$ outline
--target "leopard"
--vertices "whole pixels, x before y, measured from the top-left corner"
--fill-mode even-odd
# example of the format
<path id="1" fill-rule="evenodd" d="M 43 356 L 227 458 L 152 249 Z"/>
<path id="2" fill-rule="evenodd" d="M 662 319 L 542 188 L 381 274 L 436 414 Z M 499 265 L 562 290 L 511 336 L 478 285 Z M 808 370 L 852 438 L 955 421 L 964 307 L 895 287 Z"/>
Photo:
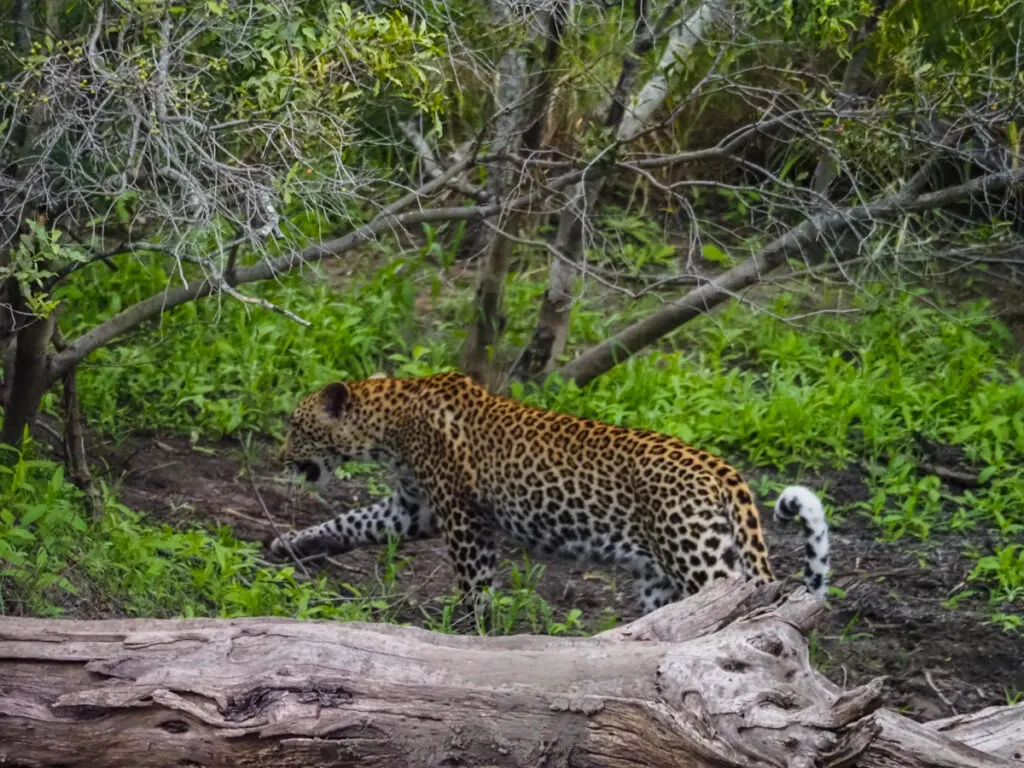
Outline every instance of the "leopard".
<path id="1" fill-rule="evenodd" d="M 673 436 L 534 407 L 489 390 L 458 371 L 406 378 L 377 374 L 367 379 L 335 381 L 302 398 L 289 418 L 279 455 L 286 472 L 300 481 L 323 487 L 342 463 L 367 460 L 390 467 L 394 480 L 390 497 L 344 512 L 325 522 L 278 536 L 269 545 L 274 556 L 308 557 L 339 554 L 397 537 L 401 542 L 442 536 L 462 594 L 478 596 L 492 587 L 498 564 L 498 539 L 503 533 L 527 549 L 602 564 L 619 564 L 631 573 L 641 616 L 692 594 L 721 579 L 731 577 L 763 584 L 774 581 L 758 508 L 750 488 L 732 465 Z M 799 519 L 803 527 L 805 587 L 814 597 L 824 600 L 830 569 L 829 531 L 822 502 L 811 489 L 795 485 L 784 488 L 775 505 L 775 521 L 785 523 Z"/>

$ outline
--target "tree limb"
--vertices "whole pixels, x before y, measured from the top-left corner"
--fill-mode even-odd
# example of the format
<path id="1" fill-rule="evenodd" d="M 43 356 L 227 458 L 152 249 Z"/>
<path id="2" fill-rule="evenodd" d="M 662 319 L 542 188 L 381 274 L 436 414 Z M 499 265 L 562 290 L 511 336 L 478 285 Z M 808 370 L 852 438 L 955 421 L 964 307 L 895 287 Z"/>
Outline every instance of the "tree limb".
<path id="1" fill-rule="evenodd" d="M 850 232 L 857 224 L 942 208 L 978 194 L 989 194 L 1024 183 L 1024 168 L 989 174 L 959 185 L 927 194 L 916 194 L 927 175 L 927 166 L 908 183 L 908 188 L 882 200 L 860 206 L 839 209 L 832 213 L 809 218 L 760 250 L 744 262 L 686 294 L 683 298 L 666 306 L 623 330 L 610 339 L 584 352 L 558 371 L 562 378 L 584 385 L 689 320 L 708 311 L 743 289 L 758 282 L 764 275 L 781 265 L 789 258 L 820 243 L 823 236 L 835 240 Z"/>

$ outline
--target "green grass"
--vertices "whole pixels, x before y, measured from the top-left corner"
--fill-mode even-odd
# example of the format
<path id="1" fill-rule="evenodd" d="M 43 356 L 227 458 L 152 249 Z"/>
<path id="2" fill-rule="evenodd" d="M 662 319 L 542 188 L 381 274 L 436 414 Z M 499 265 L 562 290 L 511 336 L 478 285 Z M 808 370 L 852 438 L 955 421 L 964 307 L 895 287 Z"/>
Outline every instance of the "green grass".
<path id="1" fill-rule="evenodd" d="M 856 313 L 814 315 L 796 324 L 780 319 L 804 311 L 801 299 L 786 293 L 773 299 L 766 314 L 735 304 L 683 327 L 656 350 L 633 358 L 583 389 L 553 378 L 540 387 L 514 387 L 513 395 L 535 405 L 671 434 L 727 457 L 742 468 L 769 470 L 757 489 L 763 496 L 790 482 L 852 464 L 867 467 L 869 499 L 858 504 L 830 495 L 835 513 L 867 515 L 889 541 L 982 531 L 994 533 L 996 547 L 978 553 L 970 587 L 987 591 L 995 618 L 1008 626 L 1024 591 L 1024 556 L 1018 544 L 1024 525 L 1024 383 L 1008 332 L 982 303 L 940 309 L 911 292 L 875 288 L 874 296 L 824 296 L 828 304 L 850 306 Z M 139 429 L 162 429 L 211 438 L 257 431 L 277 435 L 298 398 L 329 380 L 386 370 L 401 375 L 420 375 L 455 366 L 465 328 L 471 284 L 453 290 L 437 268 L 417 259 L 399 259 L 337 291 L 307 274 L 248 289 L 295 312 L 314 324 L 307 330 L 281 316 L 229 301 L 210 300 L 179 308 L 92 357 L 80 370 L 79 394 L 90 427 L 118 437 Z M 292 574 L 260 567 L 257 547 L 235 540 L 225 531 L 154 528 L 110 500 L 104 520 L 86 523 L 62 479 L 37 464 L 5 492 L 21 508 L 33 505 L 19 496 L 36 494 L 55 510 L 25 523 L 5 512 L 7 546 L 20 538 L 23 555 L 16 581 L 23 587 L 34 579 L 47 595 L 67 570 L 61 563 L 77 562 L 98 594 L 110 589 L 123 613 L 236 615 L 277 611 L 289 615 L 357 615 L 372 608 L 334 592 L 324 583 L 298 583 Z M 64 330 L 70 337 L 161 287 L 163 268 L 157 263 L 127 265 L 114 275 L 97 270 L 65 294 Z M 603 339 L 651 303 L 629 304 L 619 297 L 596 296 L 574 308 L 572 344 L 578 348 Z M 526 341 L 543 288 L 543 270 L 509 276 L 507 297 L 509 343 Z M 923 443 L 956 447 L 984 482 L 977 489 L 957 491 L 920 469 Z M 545 632 L 573 622 L 545 615 L 526 580 L 497 600 L 495 627 L 526 624 Z M 146 597 L 147 569 L 152 569 L 168 592 Z M 24 537 L 49 526 L 48 547 L 29 546 Z M 428 317 L 417 316 L 416 296 L 431 295 L 435 308 Z M 18 610 L 46 611 L 24 596 Z"/>
<path id="2" fill-rule="evenodd" d="M 465 609 L 466 599 L 456 591 L 434 600 L 435 606 L 423 610 L 425 627 L 437 632 L 450 633 L 467 630 L 458 623 L 460 619 L 479 634 L 504 635 L 525 632 L 552 635 L 583 635 L 588 633 L 582 623 L 582 612 L 578 609 L 571 609 L 559 620 L 549 603 L 538 594 L 537 587 L 546 570 L 542 565 L 533 563 L 524 555 L 523 567 L 509 560 L 501 564 L 508 574 L 508 586 L 504 589 L 488 589 L 486 597 L 487 610 L 485 616 L 474 616 Z"/>

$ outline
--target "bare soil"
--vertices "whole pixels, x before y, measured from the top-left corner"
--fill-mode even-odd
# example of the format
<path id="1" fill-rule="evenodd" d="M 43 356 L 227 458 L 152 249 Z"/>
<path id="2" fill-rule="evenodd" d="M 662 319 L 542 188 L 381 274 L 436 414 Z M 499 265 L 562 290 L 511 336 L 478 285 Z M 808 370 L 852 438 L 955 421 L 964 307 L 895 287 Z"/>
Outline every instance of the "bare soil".
<path id="1" fill-rule="evenodd" d="M 835 601 L 814 642 L 816 664 L 838 684 L 854 686 L 877 676 L 889 677 L 888 704 L 923 721 L 1001 703 L 1024 687 L 1024 637 L 985 622 L 989 614 L 980 598 L 965 599 L 952 610 L 943 603 L 961 588 L 972 566 L 963 549 L 972 544 L 983 550 L 992 547 L 983 535 L 883 543 L 871 521 L 850 513 L 833 525 L 834 583 L 845 590 L 845 597 Z M 332 509 L 343 510 L 370 500 L 364 479 L 336 482 L 318 498 L 292 492 L 278 481 L 271 446 L 259 446 L 251 470 L 236 443 L 195 446 L 178 436 L 139 436 L 119 447 L 98 446 L 123 503 L 170 524 L 205 522 L 232 525 L 240 538 L 268 542 L 278 529 L 307 526 L 328 518 Z M 573 608 L 580 609 L 589 630 L 636 617 L 626 573 L 537 555 L 531 559 L 546 566 L 538 590 L 560 617 Z M 408 561 L 397 577 L 398 620 L 416 625 L 440 611 L 439 599 L 451 593 L 455 580 L 440 539 L 403 544 L 400 555 Z M 339 580 L 371 592 L 381 584 L 380 547 L 369 547 L 335 558 L 336 565 L 322 564 Z M 795 528 L 773 526 L 770 513 L 764 517 L 776 575 L 795 573 L 800 568 L 802 544 Z M 834 498 L 865 499 L 867 495 L 860 470 L 846 470 L 817 478 L 818 482 L 828 481 Z M 511 562 L 522 563 L 522 552 L 509 542 L 504 553 Z"/>

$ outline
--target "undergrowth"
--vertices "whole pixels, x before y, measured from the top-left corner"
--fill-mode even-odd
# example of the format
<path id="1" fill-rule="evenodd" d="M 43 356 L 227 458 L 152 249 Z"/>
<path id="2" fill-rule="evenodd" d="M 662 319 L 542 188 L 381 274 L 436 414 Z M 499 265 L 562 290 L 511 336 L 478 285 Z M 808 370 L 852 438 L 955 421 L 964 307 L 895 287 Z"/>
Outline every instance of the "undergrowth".
<path id="1" fill-rule="evenodd" d="M 262 563 L 260 545 L 236 539 L 229 528 L 196 526 L 175 530 L 168 526 L 152 524 L 105 493 L 102 513 L 96 520 L 86 515 L 83 495 L 64 478 L 63 467 L 48 460 L 18 456 L 0 464 L 0 614 L 52 616 L 69 612 L 75 615 L 114 615 L 148 617 L 228 617 L 278 615 L 312 618 L 370 619 L 376 602 L 352 588 L 343 593 L 321 576 L 299 581 L 292 567 L 280 568 Z"/>
<path id="2" fill-rule="evenodd" d="M 866 471 L 867 500 L 830 497 L 833 513 L 867 515 L 889 541 L 986 530 L 995 536 L 992 550 L 977 553 L 969 587 L 986 592 L 994 619 L 1011 628 L 1024 594 L 1024 381 L 1007 332 L 983 302 L 941 309 L 915 291 L 878 288 L 852 296 L 825 295 L 824 302 L 850 311 L 815 314 L 796 323 L 782 319 L 804 311 L 804 299 L 790 292 L 775 296 L 762 313 L 737 304 L 683 326 L 659 350 L 630 359 L 583 389 L 553 377 L 539 387 L 514 385 L 512 395 L 534 405 L 671 434 L 725 456 L 742 468 L 769 470 L 759 492 L 854 464 Z M 284 418 L 301 396 L 330 380 L 385 372 L 419 376 L 456 365 L 472 285 L 451 286 L 438 267 L 418 258 L 397 259 L 339 289 L 321 281 L 295 275 L 251 290 L 312 322 L 308 330 L 278 315 L 225 300 L 185 305 L 92 357 L 80 370 L 79 392 L 90 427 L 119 438 L 144 427 L 214 438 L 254 430 L 279 436 Z M 108 497 L 105 517 L 89 522 L 54 464 L 21 461 L 5 478 L 0 552 L 8 561 L 5 611 L 12 610 L 11 588 L 20 595 L 15 610 L 43 614 L 59 602 L 53 590 L 80 583 L 66 574 L 70 567 L 90 589 L 129 615 L 242 615 L 257 613 L 358 618 L 377 610 L 366 597 L 342 594 L 324 581 L 299 582 L 292 572 L 262 566 L 257 546 L 233 539 L 228 531 L 194 528 L 183 532 L 150 525 Z M 97 273 L 111 299 L 101 307 L 68 293 L 62 322 L 69 337 L 160 287 L 165 269 L 157 262 L 128 264 L 114 276 Z M 576 617 L 555 618 L 536 598 L 529 578 L 522 578 L 496 600 L 495 627 L 527 626 L 538 631 L 576 631 Z M 604 338 L 646 307 L 601 295 L 574 308 L 572 347 L 578 348 Z M 533 321 L 544 273 L 511 274 L 507 285 L 508 339 L 523 341 Z M 980 487 L 959 491 L 923 467 L 933 450 L 954 451 L 953 462 L 978 474 Z M 431 621 L 437 629 L 448 629 L 445 606 Z M 416 308 L 425 297 L 431 308 L 427 317 Z M 158 594 L 144 587 L 155 579 L 162 585 Z"/>

